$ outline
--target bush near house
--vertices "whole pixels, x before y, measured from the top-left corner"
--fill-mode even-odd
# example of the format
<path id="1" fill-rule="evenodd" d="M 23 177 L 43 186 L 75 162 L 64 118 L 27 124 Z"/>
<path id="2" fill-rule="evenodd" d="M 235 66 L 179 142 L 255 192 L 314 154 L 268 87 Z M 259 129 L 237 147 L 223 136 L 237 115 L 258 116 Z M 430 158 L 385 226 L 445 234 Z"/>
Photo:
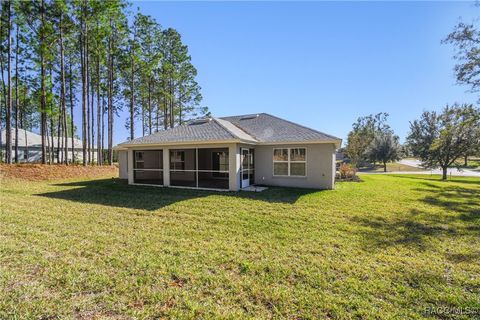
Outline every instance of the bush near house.
<path id="1" fill-rule="evenodd" d="M 360 180 L 356 174 L 357 172 L 356 168 L 353 165 L 345 163 L 343 163 L 339 165 L 338 170 L 336 174 L 336 180 L 337 182 L 346 181 L 358 181 Z"/>

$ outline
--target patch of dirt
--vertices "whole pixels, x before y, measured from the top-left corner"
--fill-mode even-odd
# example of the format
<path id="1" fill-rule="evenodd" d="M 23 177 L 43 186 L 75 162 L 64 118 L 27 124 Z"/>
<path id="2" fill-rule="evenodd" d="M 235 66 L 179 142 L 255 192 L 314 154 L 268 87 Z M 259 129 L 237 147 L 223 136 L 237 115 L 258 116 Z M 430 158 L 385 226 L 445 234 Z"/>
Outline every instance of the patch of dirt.
<path id="1" fill-rule="evenodd" d="M 118 177 L 118 166 L 95 166 L 67 165 L 56 164 L 52 165 L 32 164 L 11 164 L 13 165 L 0 164 L 0 178 L 9 178 L 34 181 L 57 180 L 79 178 L 91 178 L 107 176 Z"/>

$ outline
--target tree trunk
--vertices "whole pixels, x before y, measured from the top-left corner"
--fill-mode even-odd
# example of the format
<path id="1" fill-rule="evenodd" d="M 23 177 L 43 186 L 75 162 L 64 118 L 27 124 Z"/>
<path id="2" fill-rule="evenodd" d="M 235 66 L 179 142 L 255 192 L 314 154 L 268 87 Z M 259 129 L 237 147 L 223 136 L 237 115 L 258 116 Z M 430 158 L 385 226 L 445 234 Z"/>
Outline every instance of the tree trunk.
<path id="1" fill-rule="evenodd" d="M 160 112 L 159 113 L 160 105 L 160 101 L 158 101 L 158 104 L 156 110 L 156 120 L 155 118 L 156 126 L 156 132 L 160 131 L 159 130 L 159 126 Z"/>
<path id="2" fill-rule="evenodd" d="M 90 81 L 91 85 L 91 91 L 90 89 L 91 95 L 91 127 L 90 125 L 91 131 L 90 133 L 91 137 L 91 147 L 90 151 L 91 155 L 91 164 L 93 164 L 94 163 L 95 155 L 94 156 L 95 150 L 94 152 L 95 146 L 95 142 L 94 125 L 95 127 L 94 120 L 95 117 L 94 112 L 94 100 L 95 96 L 94 85 L 93 81 Z"/>
<path id="3" fill-rule="evenodd" d="M 54 130 L 54 121 L 53 114 L 51 114 L 49 118 L 50 122 L 50 138 L 51 142 L 50 147 L 50 164 L 54 164 L 55 154 L 54 133 L 53 128 Z M 53 84 L 52 80 L 50 80 L 51 85 L 49 89 L 53 97 Z M 52 69 L 49 69 L 49 75 L 50 79 L 52 79 Z"/>
<path id="4" fill-rule="evenodd" d="M 87 121 L 87 100 L 86 67 L 86 61 L 85 54 L 86 56 L 85 47 L 85 35 L 86 31 L 85 24 L 85 20 L 86 0 L 85 1 L 82 10 L 82 19 L 81 26 L 80 45 L 81 66 L 82 78 L 82 146 L 82 151 L 83 157 L 82 162 L 85 167 L 87 164 L 87 127 L 86 123 Z"/>
<path id="5" fill-rule="evenodd" d="M 23 117 L 24 119 L 23 113 L 22 111 L 22 116 L 21 127 L 24 131 L 25 144 L 24 159 L 27 162 L 29 162 L 29 155 L 28 138 L 26 128 L 24 124 Z M 26 88 L 25 88 L 23 96 L 23 106 L 26 106 L 26 98 L 27 92 Z"/>
<path id="6" fill-rule="evenodd" d="M 100 54 L 97 50 L 96 70 L 97 74 L 97 89 L 96 87 L 97 95 L 97 162 L 98 166 L 103 164 L 101 149 L 101 138 L 102 140 L 101 132 L 102 128 L 101 127 L 101 120 L 102 122 L 101 116 L 102 108 L 101 103 L 100 82 L 101 77 L 100 76 Z"/>
<path id="7" fill-rule="evenodd" d="M 51 160 L 50 153 L 51 153 L 50 146 L 50 141 L 48 137 L 48 128 L 49 130 L 48 126 L 48 122 L 46 120 L 45 130 L 46 138 L 46 142 L 47 146 L 46 147 L 48 151 L 48 163 L 49 165 L 51 161 L 50 158 Z"/>
<path id="8" fill-rule="evenodd" d="M 105 127 L 104 123 L 105 113 L 106 108 L 105 97 L 103 97 L 102 102 L 102 106 L 101 125 L 101 150 L 102 164 L 104 164 L 104 139 Z"/>
<path id="9" fill-rule="evenodd" d="M 167 99 L 164 95 L 163 100 L 164 108 L 164 112 L 163 117 L 164 115 L 164 129 L 167 130 L 168 128 L 168 112 Z"/>
<path id="10" fill-rule="evenodd" d="M 6 162 L 10 165 L 12 162 L 12 144 L 11 125 L 12 103 L 12 96 L 11 73 L 11 28 L 12 24 L 11 19 L 11 1 L 8 1 L 7 8 L 7 61 L 7 70 L 8 92 L 7 100 L 6 121 Z"/>
<path id="11" fill-rule="evenodd" d="M 62 163 L 60 162 L 64 160 L 60 158 L 61 142 L 64 139 L 61 139 L 61 128 L 62 118 L 61 111 L 58 117 L 57 130 L 57 149 L 56 151 L 57 163 Z"/>
<path id="12" fill-rule="evenodd" d="M 148 103 L 149 121 L 149 135 L 153 134 L 152 133 L 152 114 L 151 97 L 151 82 L 149 78 L 148 89 Z"/>
<path id="13" fill-rule="evenodd" d="M 442 167 L 442 180 L 447 180 L 447 171 L 448 167 L 447 166 L 443 166 L 445 167 Z"/>
<path id="14" fill-rule="evenodd" d="M 384 172 L 387 172 L 387 163 L 385 162 L 383 162 L 384 170 Z"/>
<path id="15" fill-rule="evenodd" d="M 86 83 L 86 98 L 87 120 L 87 154 L 88 164 L 91 164 L 91 138 L 90 125 L 91 127 L 90 118 L 90 84 L 89 61 L 89 56 L 88 33 L 88 24 L 86 21 L 85 34 L 85 61 Z M 85 0 L 85 6 L 87 6 L 87 2 Z"/>
<path id="16" fill-rule="evenodd" d="M 69 67 L 69 82 L 70 108 L 70 112 L 71 120 L 70 118 L 71 132 L 71 144 L 72 160 L 72 164 L 76 163 L 75 162 L 75 152 L 74 137 L 75 133 L 74 124 L 74 116 L 73 89 L 73 82 L 72 63 L 72 59 L 70 56 Z"/>
<path id="17" fill-rule="evenodd" d="M 28 138 L 27 132 L 24 128 L 25 145 L 25 150 L 24 159 L 26 159 L 26 162 L 29 162 L 29 155 Z"/>
<path id="18" fill-rule="evenodd" d="M 135 104 L 134 97 L 134 59 L 132 55 L 131 60 L 131 69 L 130 90 L 130 140 L 134 140 L 134 102 Z M 133 56 L 133 49 L 132 47 L 132 53 L 131 53 Z"/>
<path id="19" fill-rule="evenodd" d="M 7 93 L 5 81 L 4 76 L 4 65 L 3 56 L 4 55 L 0 54 L 0 73 L 2 81 L 2 101 L 5 105 L 0 106 L 0 119 L 1 119 L 3 119 L 3 107 L 5 107 L 5 111 L 8 107 L 7 98 L 6 100 Z M 1 157 L 0 161 L 5 160 L 6 163 L 6 152 L 5 155 L 5 159 L 3 159 L 4 154 L 3 153 L 1 146 L 0 149 L 0 157 Z M 0 22 L 0 35 L 3 35 L 3 26 L 4 24 Z M 3 145 L 2 140 L 2 135 L 0 134 L 0 146 Z M 0 120 L 0 132 L 1 134 L 2 128 L 2 121 Z"/>
<path id="20" fill-rule="evenodd" d="M 464 166 L 467 167 L 468 165 L 468 155 L 465 155 L 464 158 Z"/>
<path id="21" fill-rule="evenodd" d="M 145 117 L 145 106 L 143 96 L 141 99 L 141 104 L 142 116 L 141 114 L 142 122 L 142 137 L 145 136 L 146 129 L 145 126 L 146 122 Z"/>
<path id="22" fill-rule="evenodd" d="M 45 142 L 46 142 L 47 129 L 46 108 L 46 92 L 45 75 L 46 71 L 44 51 L 42 47 L 45 43 L 44 27 L 45 23 L 45 1 L 41 0 L 41 9 L 40 7 L 41 15 L 40 42 L 40 54 L 41 76 L 41 111 L 40 109 L 41 117 L 41 135 L 42 153 L 41 160 L 42 164 L 46 164 L 46 151 L 47 151 Z"/>
<path id="23" fill-rule="evenodd" d="M 170 128 L 173 128 L 174 126 L 175 121 L 174 108 L 175 108 L 174 91 L 173 83 L 171 83 L 170 88 Z"/>
<path id="24" fill-rule="evenodd" d="M 62 138 L 63 144 L 63 159 L 62 159 L 65 164 L 68 164 L 68 137 L 67 122 L 66 99 L 66 86 L 65 73 L 64 56 L 63 33 L 63 23 L 62 16 L 60 16 L 60 26 L 59 31 L 60 35 L 60 55 L 61 89 L 61 106 L 63 134 Z"/>
<path id="25" fill-rule="evenodd" d="M 109 63 L 108 72 L 109 76 L 108 87 L 108 129 L 107 127 L 108 135 L 108 161 L 109 165 L 113 165 L 113 83 L 114 79 L 113 75 L 114 71 L 113 69 L 114 65 L 113 60 L 113 36 L 111 36 L 109 42 Z M 113 30 L 113 24 L 110 20 L 110 24 Z"/>
<path id="26" fill-rule="evenodd" d="M 16 30 L 16 58 L 15 69 L 16 67 L 15 74 L 16 72 L 15 79 L 15 133 L 15 163 L 19 163 L 18 154 L 18 147 L 19 149 L 18 141 L 19 129 L 18 131 L 19 107 L 19 99 L 18 92 L 19 80 L 18 82 L 19 76 L 19 72 L 18 68 L 19 60 L 18 62 L 19 54 L 19 27 L 17 23 Z"/>

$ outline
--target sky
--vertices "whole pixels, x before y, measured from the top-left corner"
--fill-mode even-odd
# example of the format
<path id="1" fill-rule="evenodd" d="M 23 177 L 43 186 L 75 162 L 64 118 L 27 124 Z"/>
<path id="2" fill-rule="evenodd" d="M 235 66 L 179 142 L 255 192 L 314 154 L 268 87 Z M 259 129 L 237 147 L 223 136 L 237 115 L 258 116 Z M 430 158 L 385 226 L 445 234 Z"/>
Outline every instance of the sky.
<path id="1" fill-rule="evenodd" d="M 468 87 L 457 85 L 454 76 L 453 46 L 440 43 L 460 20 L 471 22 L 480 11 L 470 2 L 179 2 L 135 1 L 130 8 L 152 16 L 165 28 L 170 27 L 177 29 L 188 47 L 198 74 L 197 80 L 202 88 L 202 106 L 207 106 L 215 117 L 242 114 L 266 112 L 342 138 L 344 142 L 353 122 L 360 116 L 381 112 L 389 113 L 389 124 L 403 141 L 409 130 L 409 122 L 419 117 L 424 110 L 439 110 L 447 104 L 477 102 L 477 96 L 468 92 Z M 116 121 L 114 142 L 118 143 L 127 139 L 128 133 L 124 125 L 128 115 L 126 109 Z M 136 136 L 142 134 L 137 124 Z"/>

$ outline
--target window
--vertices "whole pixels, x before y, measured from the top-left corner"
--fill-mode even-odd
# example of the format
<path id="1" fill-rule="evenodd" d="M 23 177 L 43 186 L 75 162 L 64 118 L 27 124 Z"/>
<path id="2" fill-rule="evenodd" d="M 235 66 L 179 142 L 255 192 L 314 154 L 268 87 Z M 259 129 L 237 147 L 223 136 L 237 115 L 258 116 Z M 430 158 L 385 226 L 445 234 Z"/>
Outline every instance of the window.
<path id="1" fill-rule="evenodd" d="M 306 176 L 306 148 L 279 148 L 273 150 L 273 172 L 274 176 Z"/>
<path id="2" fill-rule="evenodd" d="M 171 160 L 170 169 L 173 170 L 185 170 L 185 151 L 172 151 L 171 154 Z"/>

